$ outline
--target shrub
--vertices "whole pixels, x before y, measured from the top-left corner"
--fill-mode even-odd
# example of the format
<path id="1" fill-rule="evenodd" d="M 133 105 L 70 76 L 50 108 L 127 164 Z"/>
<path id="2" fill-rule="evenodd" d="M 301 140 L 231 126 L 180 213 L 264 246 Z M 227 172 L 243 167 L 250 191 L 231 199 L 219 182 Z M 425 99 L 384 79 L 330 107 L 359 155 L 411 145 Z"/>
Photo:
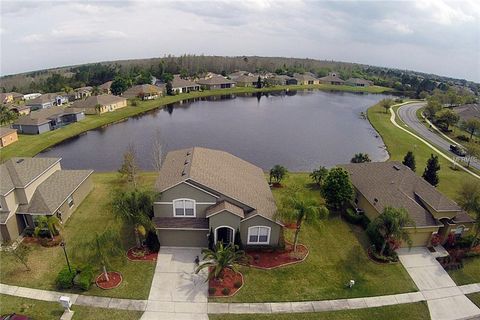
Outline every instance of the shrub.
<path id="1" fill-rule="evenodd" d="M 146 245 L 150 252 L 159 252 L 160 248 L 160 242 L 159 242 L 157 234 L 153 231 L 149 231 L 146 238 Z"/>
<path id="2" fill-rule="evenodd" d="M 39 230 L 38 235 L 39 238 L 50 238 L 50 231 L 48 229 L 44 228 L 43 228 Z"/>
<path id="3" fill-rule="evenodd" d="M 356 214 L 352 208 L 348 208 L 344 213 L 343 211 L 343 216 L 349 223 L 362 226 L 365 230 L 367 228 L 370 222 L 370 220 L 363 214 Z"/>
<path id="4" fill-rule="evenodd" d="M 470 140 L 470 138 L 465 135 L 461 134 L 463 135 L 458 135 L 457 138 L 458 139 L 465 142 L 469 142 Z"/>
<path id="5" fill-rule="evenodd" d="M 239 288 L 242 286 L 242 282 L 240 281 L 235 281 L 234 283 L 234 287 L 238 289 Z"/>
<path id="6" fill-rule="evenodd" d="M 475 238 L 474 235 L 469 235 L 460 238 L 456 240 L 456 246 L 460 248 L 470 248 Z"/>
<path id="7" fill-rule="evenodd" d="M 24 235 L 28 237 L 33 237 L 34 235 L 34 228 L 32 227 L 26 227 L 24 230 Z"/>
<path id="8" fill-rule="evenodd" d="M 225 287 L 225 288 L 222 289 L 222 294 L 225 295 L 229 295 L 230 293 L 230 289 Z"/>
<path id="9" fill-rule="evenodd" d="M 88 266 L 84 268 L 75 276 L 74 281 L 75 286 L 85 291 L 90 289 L 92 283 L 94 278 L 94 274 L 91 266 Z"/>
<path id="10" fill-rule="evenodd" d="M 56 280 L 56 284 L 57 288 L 62 289 L 69 289 L 73 287 L 73 280 L 77 273 L 76 268 L 72 266 L 71 268 L 72 270 L 70 273 L 68 266 L 65 266 L 58 274 Z"/>
<path id="11" fill-rule="evenodd" d="M 374 245 L 377 251 L 380 250 L 383 243 L 383 239 L 381 235 L 378 231 L 373 225 L 374 224 L 371 224 L 367 227 L 366 232 L 373 246 Z"/>
<path id="12" fill-rule="evenodd" d="M 214 295 L 216 291 L 216 288 L 214 287 L 209 287 L 208 291 L 210 295 Z"/>
<path id="13" fill-rule="evenodd" d="M 470 251 L 464 254 L 466 255 L 464 256 L 465 258 L 480 257 L 480 252 L 472 251 Z"/>

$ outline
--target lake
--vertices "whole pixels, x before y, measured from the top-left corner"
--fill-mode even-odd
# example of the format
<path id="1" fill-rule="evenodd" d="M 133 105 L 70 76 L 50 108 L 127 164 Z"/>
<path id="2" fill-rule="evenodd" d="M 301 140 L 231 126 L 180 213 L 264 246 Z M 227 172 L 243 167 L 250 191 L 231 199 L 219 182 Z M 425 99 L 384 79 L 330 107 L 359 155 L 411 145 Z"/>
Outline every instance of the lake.
<path id="1" fill-rule="evenodd" d="M 68 169 L 93 169 L 99 171 L 115 171 L 121 166 L 123 154 L 129 145 L 134 145 L 139 166 L 145 170 L 153 169 L 153 155 L 152 146 L 154 141 L 161 141 L 164 151 L 195 146 L 201 146 L 228 151 L 267 170 L 277 163 L 285 166 L 291 171 L 309 171 L 321 165 L 329 167 L 342 163 L 348 163 L 354 154 L 359 152 L 368 153 L 373 161 L 385 161 L 388 156 L 382 140 L 370 124 L 362 115 L 369 107 L 387 96 L 379 94 L 367 94 L 315 91 L 281 92 L 247 95 L 231 95 L 219 97 L 204 98 L 197 101 L 184 101 L 131 118 L 125 121 L 94 130 L 63 142 L 41 153 L 41 157 L 62 157 L 62 167 Z"/>

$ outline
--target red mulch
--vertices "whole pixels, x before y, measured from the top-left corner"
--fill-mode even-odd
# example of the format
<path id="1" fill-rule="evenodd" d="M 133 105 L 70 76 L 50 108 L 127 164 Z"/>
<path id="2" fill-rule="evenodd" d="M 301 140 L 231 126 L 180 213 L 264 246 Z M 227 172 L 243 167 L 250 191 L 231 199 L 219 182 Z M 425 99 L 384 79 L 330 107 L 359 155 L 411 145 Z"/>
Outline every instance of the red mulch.
<path id="1" fill-rule="evenodd" d="M 209 280 L 209 295 L 213 297 L 230 297 L 236 294 L 239 289 L 243 286 L 243 275 L 239 272 L 235 272 L 230 269 L 225 269 L 223 276 L 221 280 L 217 280 L 213 279 Z M 225 294 L 221 291 L 225 288 L 227 288 L 230 290 L 228 294 Z M 215 292 L 212 293 L 210 288 L 215 288 Z M 238 289 L 234 284 L 237 283 Z"/>
<path id="2" fill-rule="evenodd" d="M 284 223 L 284 226 L 285 228 L 294 230 L 297 229 L 297 225 L 296 222 L 293 222 L 289 223 Z"/>
<path id="3" fill-rule="evenodd" d="M 108 289 L 113 289 L 119 286 L 123 280 L 122 275 L 118 272 L 107 272 L 109 280 L 108 282 L 106 279 L 103 273 L 96 277 L 96 284 L 99 288 L 107 290 Z"/>
<path id="4" fill-rule="evenodd" d="M 265 269 L 277 268 L 282 266 L 300 262 L 304 260 L 307 256 L 309 252 L 308 248 L 302 244 L 298 244 L 296 253 L 293 252 L 293 244 L 286 243 L 285 250 L 247 250 L 246 254 L 249 258 L 250 261 L 249 266 Z"/>
<path id="5" fill-rule="evenodd" d="M 56 236 L 55 235 L 53 240 L 50 238 L 30 237 L 24 237 L 23 239 L 23 243 L 28 244 L 39 244 L 45 247 L 51 247 L 56 246 L 60 244 L 63 238 L 59 235 Z"/>
<path id="6" fill-rule="evenodd" d="M 283 188 L 283 186 L 279 183 L 277 182 L 275 182 L 271 184 L 271 187 L 274 188 Z"/>
<path id="7" fill-rule="evenodd" d="M 132 261 L 156 261 L 157 259 L 158 253 L 151 253 L 147 248 L 143 247 L 142 248 L 132 247 L 127 252 L 127 258 Z M 136 252 L 140 253 L 144 253 L 142 254 L 135 254 Z"/>

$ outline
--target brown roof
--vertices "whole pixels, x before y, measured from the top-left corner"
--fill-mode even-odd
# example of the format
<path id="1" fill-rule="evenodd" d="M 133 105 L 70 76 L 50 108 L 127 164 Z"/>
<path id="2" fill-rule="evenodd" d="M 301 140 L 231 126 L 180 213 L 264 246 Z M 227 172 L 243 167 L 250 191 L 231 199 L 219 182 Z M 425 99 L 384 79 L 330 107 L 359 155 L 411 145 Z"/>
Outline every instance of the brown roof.
<path id="1" fill-rule="evenodd" d="M 473 118 L 477 118 L 477 120 L 480 120 L 480 104 L 468 104 L 464 105 L 453 108 L 453 111 L 456 112 L 463 121 L 466 121 Z"/>
<path id="2" fill-rule="evenodd" d="M 42 94 L 42 95 L 38 97 L 27 101 L 26 105 L 45 104 L 43 103 L 53 102 L 55 99 L 57 95 L 52 93 L 48 93 L 46 94 Z"/>
<path id="3" fill-rule="evenodd" d="M 142 85 L 136 85 L 126 90 L 123 94 L 123 96 L 129 98 L 133 98 L 146 93 L 151 94 L 160 94 L 160 88 L 156 86 L 149 84 L 144 84 Z"/>
<path id="4" fill-rule="evenodd" d="M 310 74 L 301 74 L 295 73 L 293 77 L 301 81 L 313 81 L 318 80 L 318 79 L 314 77 Z"/>
<path id="5" fill-rule="evenodd" d="M 69 108 L 64 109 L 62 106 L 55 106 L 53 107 L 30 112 L 28 115 L 21 116 L 13 123 L 19 125 L 39 125 L 50 122 L 50 119 L 64 114 L 79 113 L 83 111 L 77 110 L 73 110 Z"/>
<path id="6" fill-rule="evenodd" d="M 159 174 L 156 184 L 157 189 L 161 192 L 185 181 L 191 181 L 208 189 L 244 204 L 254 210 L 248 214 L 250 216 L 257 213 L 269 219 L 273 219 L 276 212 L 276 207 L 274 198 L 266 180 L 262 169 L 227 152 L 199 147 L 184 149 L 169 152 L 166 157 Z"/>
<path id="7" fill-rule="evenodd" d="M 245 217 L 243 209 L 231 203 L 226 201 L 222 201 L 210 207 L 206 210 L 206 216 L 207 218 L 223 211 L 227 211 L 233 214 L 238 216 L 243 219 Z"/>
<path id="8" fill-rule="evenodd" d="M 348 83 L 361 84 L 372 85 L 373 83 L 374 82 L 365 79 L 357 78 L 349 78 L 349 79 L 345 81 Z"/>
<path id="9" fill-rule="evenodd" d="M 111 85 L 113 81 L 108 81 L 98 86 L 99 89 L 106 90 L 110 90 L 111 86 Z"/>
<path id="10" fill-rule="evenodd" d="M 102 94 L 104 95 L 90 96 L 85 99 L 76 101 L 72 104 L 70 108 L 67 108 L 69 111 L 73 109 L 73 110 L 86 109 L 94 108 L 98 105 L 100 105 L 104 106 L 118 103 L 126 100 L 125 98 L 108 94 Z"/>
<path id="11" fill-rule="evenodd" d="M 327 76 L 319 78 L 320 81 L 325 82 L 346 82 L 339 77 L 340 76 L 327 75 Z"/>
<path id="12" fill-rule="evenodd" d="M 424 226 L 435 226 L 439 225 L 430 212 L 423 207 L 421 200 L 427 203 L 436 211 L 457 211 L 459 215 L 463 211 L 456 203 L 445 196 L 423 179 L 415 174 L 413 171 L 399 162 L 371 162 L 373 163 L 352 164 L 340 165 L 350 173 L 351 180 L 356 189 L 381 213 L 386 206 L 406 209 L 417 227 Z"/>
<path id="13" fill-rule="evenodd" d="M 258 76 L 243 75 L 239 75 L 241 76 L 236 77 L 235 81 L 237 82 L 244 83 L 253 83 L 258 81 Z"/>
<path id="14" fill-rule="evenodd" d="M 164 217 L 152 217 L 152 221 L 155 227 L 161 229 L 163 228 L 168 229 L 191 229 L 208 230 L 209 226 L 208 219 L 202 218 L 186 218 Z"/>
<path id="15" fill-rule="evenodd" d="M 0 137 L 3 137 L 13 133 L 17 132 L 17 129 L 8 128 L 4 127 L 0 127 Z"/>
<path id="16" fill-rule="evenodd" d="M 172 86 L 173 88 L 177 88 L 192 87 L 199 86 L 197 83 L 184 79 L 181 78 L 180 75 L 174 75 L 172 82 Z"/>
<path id="17" fill-rule="evenodd" d="M 220 75 L 213 75 L 213 76 L 209 78 L 203 79 L 198 80 L 197 83 L 201 85 L 210 85 L 229 84 L 235 84 L 235 81 L 227 79 L 224 77 Z"/>

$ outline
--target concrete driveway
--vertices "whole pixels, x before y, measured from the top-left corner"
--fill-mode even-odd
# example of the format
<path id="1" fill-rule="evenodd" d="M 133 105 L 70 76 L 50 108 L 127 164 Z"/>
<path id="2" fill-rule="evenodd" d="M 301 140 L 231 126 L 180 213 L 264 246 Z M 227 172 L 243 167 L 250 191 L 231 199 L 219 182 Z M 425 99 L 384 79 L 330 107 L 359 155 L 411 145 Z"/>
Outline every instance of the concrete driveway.
<path id="1" fill-rule="evenodd" d="M 197 255 L 201 258 L 201 249 L 189 248 L 166 248 L 162 247 L 159 253 L 155 272 L 145 312 L 141 319 L 143 320 L 158 319 L 192 319 L 199 320 L 208 319 L 207 312 L 208 284 L 205 282 L 206 276 L 206 270 L 200 274 L 195 274 L 194 271 L 196 267 L 194 262 Z"/>

